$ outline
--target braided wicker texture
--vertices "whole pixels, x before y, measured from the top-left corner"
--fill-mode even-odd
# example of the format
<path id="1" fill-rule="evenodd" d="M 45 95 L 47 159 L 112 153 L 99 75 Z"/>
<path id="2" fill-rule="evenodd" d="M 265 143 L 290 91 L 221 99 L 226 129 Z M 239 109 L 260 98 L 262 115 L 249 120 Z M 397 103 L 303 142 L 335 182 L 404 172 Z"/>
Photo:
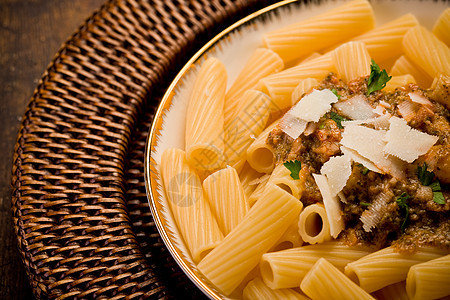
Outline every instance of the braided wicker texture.
<path id="1" fill-rule="evenodd" d="M 111 0 L 90 17 L 62 47 L 42 77 L 26 111 L 18 137 L 14 154 L 12 212 L 19 248 L 36 298 L 103 298 L 200 299 L 205 297 L 188 279 L 173 260 L 160 238 L 152 219 L 146 196 L 143 171 L 144 149 L 154 110 L 175 74 L 196 50 L 213 36 L 240 18 L 275 1 L 241 0 L 122 0 Z"/>

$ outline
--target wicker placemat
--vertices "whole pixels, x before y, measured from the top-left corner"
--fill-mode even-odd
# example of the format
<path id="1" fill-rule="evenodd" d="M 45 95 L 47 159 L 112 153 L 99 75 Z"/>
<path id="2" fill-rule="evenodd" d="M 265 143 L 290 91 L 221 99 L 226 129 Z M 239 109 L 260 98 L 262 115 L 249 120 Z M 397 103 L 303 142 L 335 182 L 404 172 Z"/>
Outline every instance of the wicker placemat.
<path id="1" fill-rule="evenodd" d="M 156 298 L 197 299 L 205 297 L 189 280 L 174 262 L 161 240 L 152 219 L 145 192 L 143 171 L 144 149 L 154 110 L 170 80 L 195 51 L 210 38 L 236 20 L 274 1 L 246 0 L 172 0 L 133 0 L 115 1 L 111 0 L 90 17 L 61 49 L 41 79 L 26 111 L 16 144 L 13 167 L 13 186 L 12 211 L 19 249 L 35 294 L 39 298 L 109 298 Z"/>

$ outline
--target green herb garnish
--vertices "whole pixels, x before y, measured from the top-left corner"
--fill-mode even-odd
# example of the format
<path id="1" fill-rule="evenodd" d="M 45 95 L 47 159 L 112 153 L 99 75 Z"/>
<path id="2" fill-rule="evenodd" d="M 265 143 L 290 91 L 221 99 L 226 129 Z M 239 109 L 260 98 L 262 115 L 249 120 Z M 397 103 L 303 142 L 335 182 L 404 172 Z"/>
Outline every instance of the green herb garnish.
<path id="1" fill-rule="evenodd" d="M 445 204 L 445 199 L 441 190 L 440 182 L 436 179 L 435 181 L 435 176 L 434 172 L 431 172 L 427 170 L 427 165 L 425 162 L 422 167 L 418 166 L 417 170 L 417 174 L 420 181 L 424 186 L 430 186 L 433 192 L 433 201 L 438 204 Z"/>
<path id="2" fill-rule="evenodd" d="M 399 208 L 403 209 L 405 213 L 404 212 L 405 216 L 401 226 L 401 231 L 404 232 L 405 226 L 407 221 L 409 217 L 409 207 L 406 201 L 412 197 L 405 192 L 404 192 L 396 199 L 397 205 L 398 203 Z"/>
<path id="3" fill-rule="evenodd" d="M 371 94 L 372 92 L 380 90 L 386 86 L 386 83 L 393 77 L 388 75 L 385 69 L 381 71 L 379 67 L 372 58 L 371 62 L 372 62 L 370 67 L 371 71 L 368 81 L 368 88 L 367 95 Z"/>
<path id="4" fill-rule="evenodd" d="M 338 99 L 338 101 L 341 97 L 341 95 L 339 95 L 336 89 L 332 89 L 332 91 L 331 89 L 332 93 L 336 95 Z"/>
<path id="5" fill-rule="evenodd" d="M 301 162 L 297 160 L 293 160 L 295 161 L 286 161 L 283 165 L 291 172 L 290 177 L 296 180 L 300 179 L 299 177 L 299 173 L 301 169 Z"/>
<path id="6" fill-rule="evenodd" d="M 334 112 L 331 112 L 330 114 L 330 118 L 334 121 L 335 121 L 338 127 L 338 128 L 343 129 L 342 123 L 340 122 L 344 121 L 348 121 L 349 120 L 345 118 L 338 114 Z"/>
<path id="7" fill-rule="evenodd" d="M 370 170 L 362 164 L 360 162 L 357 166 L 361 168 L 362 168 L 361 172 L 363 175 L 367 175 L 368 174 Z"/>
<path id="8" fill-rule="evenodd" d="M 372 203 L 364 202 L 360 202 L 360 205 L 366 207 L 370 206 L 371 204 Z"/>

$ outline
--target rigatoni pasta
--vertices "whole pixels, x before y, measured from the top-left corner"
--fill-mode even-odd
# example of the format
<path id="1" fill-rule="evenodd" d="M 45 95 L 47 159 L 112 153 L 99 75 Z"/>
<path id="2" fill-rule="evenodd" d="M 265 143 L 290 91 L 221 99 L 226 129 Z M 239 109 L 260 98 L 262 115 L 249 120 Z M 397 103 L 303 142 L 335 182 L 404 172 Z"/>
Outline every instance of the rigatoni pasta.
<path id="1" fill-rule="evenodd" d="M 227 77 L 227 73 L 223 64 L 217 58 L 210 58 L 202 64 L 195 82 L 187 110 L 186 131 L 185 137 L 186 141 L 186 149 L 187 159 L 191 165 L 198 169 L 209 170 L 218 169 L 224 167 L 224 142 L 223 138 L 224 132 L 224 116 L 223 111 Z M 209 124 L 205 127 L 203 124 Z"/>
<path id="2" fill-rule="evenodd" d="M 435 259 L 412 266 L 409 270 L 406 281 L 406 290 L 408 295 L 411 300 L 426 299 L 435 299 L 450 295 L 450 255 L 446 255 Z"/>
<path id="3" fill-rule="evenodd" d="M 225 238 L 222 243 L 215 248 L 198 264 L 199 270 L 215 285 L 226 295 L 230 295 L 248 273 L 257 265 L 262 254 L 268 250 L 276 243 L 279 238 L 279 234 L 285 231 L 300 212 L 302 208 L 302 203 L 290 194 L 275 185 L 266 188 L 266 194 L 252 207 L 243 220 Z"/>
<path id="4" fill-rule="evenodd" d="M 222 241 L 223 236 L 211 211 L 208 203 L 203 194 L 201 183 L 195 171 L 187 162 L 186 155 L 184 151 L 177 149 L 168 149 L 163 154 L 161 160 L 161 173 L 167 197 L 168 197 L 171 210 L 177 225 L 195 262 L 199 261 Z"/>
<path id="5" fill-rule="evenodd" d="M 374 26 L 374 16 L 372 8 L 368 2 L 363 0 L 354 0 L 347 3 L 327 12 L 284 28 L 267 33 L 264 37 L 264 42 L 267 47 L 278 53 L 283 60 L 288 63 L 296 59 L 302 58 L 315 51 L 321 50 L 339 42 L 360 34 L 373 28 Z"/>
<path id="6" fill-rule="evenodd" d="M 260 278 L 256 278 L 249 282 L 243 291 L 243 300 L 271 300 L 275 299 L 296 300 L 305 300 L 310 299 L 305 296 L 299 293 L 293 289 L 272 289 L 266 286 L 264 282 Z"/>
<path id="7" fill-rule="evenodd" d="M 207 177 L 203 182 L 203 188 L 206 196 L 213 211 L 220 229 L 225 236 L 242 221 L 249 209 L 245 194 L 237 172 L 233 167 L 228 167 L 215 172 Z M 230 186 L 234 186 L 231 190 Z"/>
<path id="8" fill-rule="evenodd" d="M 393 246 L 377 251 L 348 264 L 345 268 L 345 274 L 368 292 L 372 292 L 392 284 L 405 280 L 407 276 L 409 269 L 416 264 L 428 261 L 445 255 L 447 251 L 431 247 L 424 247 L 419 249 L 413 254 L 404 254 L 398 253 Z"/>
<path id="9" fill-rule="evenodd" d="M 318 244 L 292 248 L 281 251 L 265 253 L 262 257 L 260 264 L 261 275 L 265 283 L 273 289 L 298 287 L 306 274 L 317 261 L 321 257 L 325 258 L 337 268 L 343 272 L 346 265 L 372 252 L 369 248 L 358 246 L 349 246 L 340 242 L 327 242 Z"/>
<path id="10" fill-rule="evenodd" d="M 313 299 L 321 300 L 336 299 L 350 300 L 355 299 L 363 300 L 364 299 L 369 299 L 374 300 L 374 298 L 354 283 L 340 271 L 324 258 L 320 258 L 306 275 L 300 285 L 301 290 L 308 296 Z"/>

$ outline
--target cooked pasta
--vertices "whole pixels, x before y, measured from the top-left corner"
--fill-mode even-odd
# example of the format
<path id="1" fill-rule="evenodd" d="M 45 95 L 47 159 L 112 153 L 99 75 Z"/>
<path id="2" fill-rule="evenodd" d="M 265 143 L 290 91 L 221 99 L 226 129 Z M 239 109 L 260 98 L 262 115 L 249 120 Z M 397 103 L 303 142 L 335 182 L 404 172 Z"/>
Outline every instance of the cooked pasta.
<path id="1" fill-rule="evenodd" d="M 256 90 L 246 90 L 239 99 L 240 103 L 239 107 L 239 111 L 236 115 L 224 128 L 224 155 L 228 165 L 232 166 L 238 171 L 240 171 L 247 160 L 247 150 L 249 146 L 253 142 L 255 137 L 260 135 L 265 128 L 268 120 L 271 100 L 268 96 L 261 92 Z"/>
<path id="2" fill-rule="evenodd" d="M 276 299 L 295 300 L 307 300 L 308 298 L 292 289 L 277 289 L 275 290 L 268 287 L 265 284 L 260 278 L 255 278 L 254 280 L 250 281 L 244 289 L 243 294 L 243 300 L 272 300 Z"/>
<path id="3" fill-rule="evenodd" d="M 267 47 L 278 53 L 285 62 L 290 62 L 301 57 L 305 57 L 311 53 L 328 47 L 332 45 L 358 35 L 373 28 L 374 26 L 374 17 L 372 8 L 368 2 L 363 0 L 353 0 L 327 12 L 292 25 L 267 33 L 264 37 L 264 42 Z"/>
<path id="4" fill-rule="evenodd" d="M 164 186 L 172 214 L 195 263 L 199 261 L 222 241 L 223 236 L 211 211 L 208 203 L 203 194 L 200 180 L 195 171 L 187 162 L 185 152 L 177 149 L 168 149 L 162 154 L 161 163 L 161 173 Z"/>
<path id="5" fill-rule="evenodd" d="M 408 296 L 411 300 L 426 299 L 435 299 L 450 295 L 450 254 L 442 257 L 431 260 L 427 262 L 416 264 L 409 269 L 406 281 L 406 288 Z"/>
<path id="6" fill-rule="evenodd" d="M 362 42 L 349 42 L 342 45 L 335 49 L 332 53 L 333 61 L 337 71 L 337 74 L 346 82 L 360 77 L 370 75 L 370 67 L 371 59 L 369 54 L 364 43 Z"/>
<path id="7" fill-rule="evenodd" d="M 268 135 L 275 126 L 277 126 L 277 122 L 274 122 L 265 129 L 253 142 L 247 149 L 247 161 L 253 169 L 261 173 L 270 173 L 275 166 L 275 161 L 272 148 L 266 144 L 266 140 Z"/>
<path id="8" fill-rule="evenodd" d="M 307 79 L 300 81 L 300 82 L 294 89 L 291 96 L 291 105 L 293 105 L 299 101 L 304 95 L 305 94 L 309 92 L 319 83 L 317 79 L 315 78 L 307 78 Z"/>
<path id="9" fill-rule="evenodd" d="M 247 201 L 248 203 L 248 199 L 253 192 L 257 187 L 259 183 L 259 178 L 263 176 L 264 174 L 258 172 L 254 169 L 246 162 L 239 173 L 239 177 L 245 193 Z"/>
<path id="10" fill-rule="evenodd" d="M 430 76 L 416 65 L 413 64 L 409 59 L 402 55 L 396 60 L 389 73 L 390 75 L 394 76 L 398 76 L 411 75 L 417 82 L 421 87 L 426 88 L 430 87 L 433 80 Z M 387 86 L 391 83 L 388 81 Z"/>
<path id="11" fill-rule="evenodd" d="M 298 287 L 304 277 L 319 258 L 324 257 L 331 263 L 340 270 L 344 272 L 344 267 L 349 263 L 363 257 L 371 252 L 368 248 L 355 246 L 351 247 L 339 242 L 327 242 L 322 244 L 309 245 L 287 249 L 282 251 L 265 253 L 262 257 L 260 263 L 261 275 L 266 284 L 273 289 L 284 288 L 291 288 Z"/>
<path id="12" fill-rule="evenodd" d="M 392 284 L 405 280 L 407 276 L 409 269 L 416 264 L 428 261 L 439 257 L 447 253 L 443 250 L 432 247 L 423 247 L 419 249 L 413 254 L 408 255 L 399 253 L 391 246 L 375 252 L 368 255 L 348 264 L 345 268 L 345 274 L 368 292 L 372 292 Z"/>
<path id="13" fill-rule="evenodd" d="M 405 35 L 403 41 L 403 49 L 407 57 L 416 64 L 421 66 L 422 69 L 430 76 L 434 78 L 440 74 L 450 75 L 450 48 L 436 37 L 427 29 L 421 26 L 417 26 L 410 29 Z"/>
<path id="14" fill-rule="evenodd" d="M 384 89 L 389 92 L 394 92 L 396 88 L 402 87 L 408 84 L 414 84 L 416 83 L 415 79 L 412 75 L 408 74 L 406 74 L 404 75 L 392 76 L 391 79 L 386 85 Z"/>
<path id="15" fill-rule="evenodd" d="M 284 68 L 284 64 L 281 58 L 276 53 L 269 49 L 263 48 L 257 48 L 254 52 L 243 68 L 226 93 L 224 109 L 225 127 L 227 127 L 236 117 L 239 112 L 239 106 L 242 101 L 240 96 L 247 90 L 253 89 L 257 89 L 257 85 L 259 80 L 269 75 L 280 71 Z"/>
<path id="16" fill-rule="evenodd" d="M 262 91 L 268 93 L 274 103 L 274 106 L 278 107 L 280 110 L 285 109 L 291 106 L 291 94 L 301 81 L 310 78 L 320 80 L 330 72 L 335 70 L 333 61 L 330 53 L 321 56 L 307 61 L 298 65 L 268 76 L 260 80 Z"/>
<path id="17" fill-rule="evenodd" d="M 224 65 L 217 58 L 208 58 L 201 66 L 191 93 L 186 114 L 186 131 L 185 135 L 186 145 L 186 153 L 188 162 L 196 168 L 204 170 L 212 170 L 222 168 L 225 162 L 223 154 L 224 150 L 224 116 L 223 112 L 227 75 Z M 208 123 L 208 127 L 203 125 Z"/>
<path id="18" fill-rule="evenodd" d="M 410 299 L 407 294 L 406 290 L 405 281 L 402 281 L 385 287 L 373 293 L 374 296 L 379 300 L 389 300 L 393 299 L 400 300 L 410 300 Z"/>
<path id="19" fill-rule="evenodd" d="M 432 31 L 432 33 L 442 41 L 448 46 L 450 47 L 450 8 L 446 8 L 439 17 L 438 19 L 434 25 Z"/>
<path id="20" fill-rule="evenodd" d="M 316 300 L 340 299 L 344 300 L 363 299 L 376 299 L 366 292 L 353 282 L 340 271 L 324 258 L 320 258 L 306 275 L 300 285 L 302 291 L 309 297 Z"/>
<path id="21" fill-rule="evenodd" d="M 299 231 L 300 235 L 304 241 L 313 244 L 320 243 L 331 240 L 330 227 L 327 215 L 324 206 L 321 204 L 313 204 L 306 207 L 301 213 L 299 219 Z"/>
<path id="22" fill-rule="evenodd" d="M 206 178 L 203 182 L 203 188 L 206 196 L 209 201 L 210 206 L 215 216 L 220 229 L 225 236 L 238 224 L 239 224 L 249 210 L 249 206 L 246 199 L 244 191 L 237 172 L 233 167 L 229 167 L 217 171 Z"/>
<path id="23" fill-rule="evenodd" d="M 243 219 L 225 238 L 223 242 L 206 255 L 198 265 L 198 269 L 216 286 L 225 294 L 229 296 L 244 278 L 258 263 L 262 254 L 271 248 L 279 240 L 279 234 L 284 232 L 297 217 L 302 208 L 302 203 L 288 193 L 274 185 L 266 188 L 266 193 L 250 210 Z"/>

